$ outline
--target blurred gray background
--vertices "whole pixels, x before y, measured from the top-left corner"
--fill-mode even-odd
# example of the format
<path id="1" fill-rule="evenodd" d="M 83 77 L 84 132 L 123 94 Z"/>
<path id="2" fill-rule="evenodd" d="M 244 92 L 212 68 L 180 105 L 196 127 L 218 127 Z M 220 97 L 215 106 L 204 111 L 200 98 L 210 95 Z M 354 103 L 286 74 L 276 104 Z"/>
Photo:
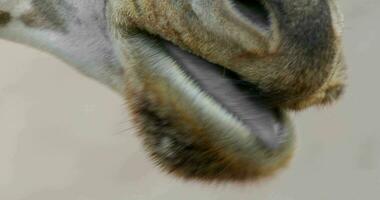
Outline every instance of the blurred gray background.
<path id="1" fill-rule="evenodd" d="M 192 182 L 184 182 L 160 172 L 147 158 L 141 147 L 140 142 L 133 132 L 121 98 L 103 86 L 79 74 L 54 57 L 26 47 L 0 40 L 0 200 L 166 200 L 190 199 L 211 200 L 251 199 L 268 200 L 347 200 L 380 199 L 380 122 L 379 117 L 380 87 L 380 68 L 378 64 L 380 57 L 380 0 L 345 0 L 340 2 L 346 20 L 345 37 L 345 46 L 350 78 L 347 92 L 342 101 L 332 107 L 313 109 L 295 115 L 298 133 L 298 146 L 295 158 L 289 167 L 272 179 L 253 184 L 239 185 L 211 185 Z"/>

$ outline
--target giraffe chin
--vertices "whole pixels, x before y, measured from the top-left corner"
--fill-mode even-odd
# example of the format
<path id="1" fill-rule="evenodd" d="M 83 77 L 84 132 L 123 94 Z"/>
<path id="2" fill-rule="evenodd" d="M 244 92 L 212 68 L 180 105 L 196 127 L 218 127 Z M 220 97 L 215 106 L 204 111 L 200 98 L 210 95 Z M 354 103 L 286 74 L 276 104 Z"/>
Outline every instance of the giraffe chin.
<path id="1" fill-rule="evenodd" d="M 167 171 L 188 179 L 195 179 L 216 181 L 227 180 L 239 181 L 248 180 L 253 180 L 270 175 L 279 168 L 284 166 L 292 155 L 294 138 L 292 126 L 288 117 L 281 109 L 272 107 L 265 102 L 256 88 L 241 79 L 234 73 L 187 52 L 167 41 L 141 32 L 127 39 L 126 49 L 130 49 L 125 60 L 134 66 L 127 74 L 128 86 L 126 93 L 127 103 L 132 111 L 135 121 L 139 126 L 139 133 L 143 137 L 146 148 L 157 164 Z"/>

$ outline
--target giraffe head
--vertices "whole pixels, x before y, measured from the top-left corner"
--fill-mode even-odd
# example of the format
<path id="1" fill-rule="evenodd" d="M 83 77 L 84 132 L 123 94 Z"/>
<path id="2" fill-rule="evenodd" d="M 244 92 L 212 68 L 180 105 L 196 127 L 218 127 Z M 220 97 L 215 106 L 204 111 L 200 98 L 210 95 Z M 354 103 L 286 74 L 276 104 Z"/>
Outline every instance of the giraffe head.
<path id="1" fill-rule="evenodd" d="M 286 113 L 288 109 L 298 110 L 314 105 L 324 105 L 337 99 L 343 91 L 346 74 L 341 44 L 342 19 L 333 0 L 122 0 L 90 0 L 86 1 L 64 0 L 0 0 L 0 37 L 26 43 L 50 52 L 65 60 L 86 74 L 110 86 L 124 96 L 148 151 L 161 167 L 182 177 L 206 180 L 252 180 L 269 175 L 286 164 L 291 156 L 294 145 L 293 127 Z"/>

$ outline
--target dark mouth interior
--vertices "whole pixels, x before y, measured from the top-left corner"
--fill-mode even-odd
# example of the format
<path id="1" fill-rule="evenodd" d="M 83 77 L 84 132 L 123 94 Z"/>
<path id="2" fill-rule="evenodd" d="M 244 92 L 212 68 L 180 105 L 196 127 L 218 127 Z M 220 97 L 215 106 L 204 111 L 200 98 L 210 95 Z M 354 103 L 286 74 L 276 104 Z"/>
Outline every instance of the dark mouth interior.
<path id="1" fill-rule="evenodd" d="M 233 0 L 233 4 L 237 10 L 253 23 L 263 28 L 269 28 L 270 24 L 269 15 L 269 13 L 267 9 L 261 1 L 255 0 Z"/>
<path id="2" fill-rule="evenodd" d="M 206 60 L 185 51 L 169 42 L 162 39 L 162 45 L 173 59 L 181 66 L 183 71 L 206 93 L 222 106 L 226 110 L 234 116 L 246 126 L 250 129 L 253 134 L 268 148 L 276 149 L 282 145 L 282 139 L 286 133 L 283 117 L 280 110 L 272 107 L 266 103 L 264 98 L 260 95 L 260 91 L 245 81 L 241 79 L 233 72 L 221 66 L 211 63 Z"/>

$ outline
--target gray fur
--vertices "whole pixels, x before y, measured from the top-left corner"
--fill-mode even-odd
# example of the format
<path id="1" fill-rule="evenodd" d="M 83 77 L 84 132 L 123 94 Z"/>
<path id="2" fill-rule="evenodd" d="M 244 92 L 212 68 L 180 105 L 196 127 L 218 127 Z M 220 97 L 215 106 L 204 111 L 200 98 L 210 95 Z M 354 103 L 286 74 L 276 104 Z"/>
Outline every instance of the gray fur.
<path id="1" fill-rule="evenodd" d="M 0 10 L 14 12 L 13 21 L 6 27 L 0 29 L 0 37 L 3 38 L 27 44 L 52 53 L 75 67 L 81 72 L 109 86 L 117 91 L 122 91 L 124 88 L 123 68 L 116 56 L 113 46 L 105 16 L 105 9 L 106 3 L 102 0 L 88 0 L 84 1 L 70 0 L 25 0 L 19 1 L 7 0 L 3 4 L 2 0 L 0 3 Z"/>

